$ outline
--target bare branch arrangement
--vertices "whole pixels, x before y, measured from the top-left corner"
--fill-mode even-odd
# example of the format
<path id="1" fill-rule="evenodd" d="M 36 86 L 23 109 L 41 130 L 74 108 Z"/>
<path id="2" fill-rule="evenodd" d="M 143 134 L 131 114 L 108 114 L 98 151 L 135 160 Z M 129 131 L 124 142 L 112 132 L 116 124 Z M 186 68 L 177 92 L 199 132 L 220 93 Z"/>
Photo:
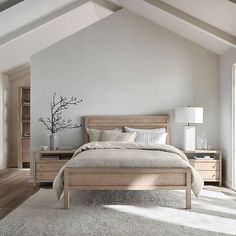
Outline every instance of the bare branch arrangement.
<path id="1" fill-rule="evenodd" d="M 50 110 L 51 114 L 50 119 L 48 116 L 45 120 L 43 117 L 39 118 L 39 122 L 40 122 L 53 134 L 61 131 L 64 129 L 72 129 L 81 127 L 81 125 L 76 124 L 72 123 L 72 119 L 65 120 L 62 118 L 62 114 L 64 110 L 68 110 L 70 106 L 77 105 L 82 102 L 82 99 L 78 100 L 77 97 L 73 96 L 69 98 L 61 96 L 57 100 L 55 91 L 52 98 L 52 102 L 50 102 Z"/>

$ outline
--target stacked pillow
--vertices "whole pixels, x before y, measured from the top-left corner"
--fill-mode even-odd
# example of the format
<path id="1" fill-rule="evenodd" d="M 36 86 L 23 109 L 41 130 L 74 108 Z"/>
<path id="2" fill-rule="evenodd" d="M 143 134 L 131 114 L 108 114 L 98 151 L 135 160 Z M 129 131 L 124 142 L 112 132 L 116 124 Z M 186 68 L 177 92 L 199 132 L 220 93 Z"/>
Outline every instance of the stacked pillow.
<path id="1" fill-rule="evenodd" d="M 134 142 L 137 135 L 134 131 L 134 133 L 125 133 L 119 132 L 121 133 L 115 132 L 113 132 L 103 131 L 101 137 L 101 141 L 125 141 Z"/>
<path id="2" fill-rule="evenodd" d="M 167 134 L 166 129 L 164 128 L 152 129 L 138 129 L 127 127 L 125 127 L 125 133 L 120 129 L 105 130 L 91 129 L 88 128 L 86 129 L 89 136 L 89 140 L 90 142 L 97 141 L 122 141 L 135 142 L 149 144 L 166 144 Z"/>
<path id="3" fill-rule="evenodd" d="M 137 129 L 133 128 L 125 127 L 125 132 L 130 133 L 136 133 L 137 135 L 135 141 L 135 142 L 151 144 L 166 144 L 167 134 L 166 130 L 165 128 L 151 129 Z"/>
<path id="4" fill-rule="evenodd" d="M 91 129 L 88 128 L 86 129 L 89 136 L 89 140 L 90 142 L 97 141 L 125 141 L 134 142 L 134 141 L 136 137 L 136 133 L 135 132 L 131 133 L 123 133 L 121 129 L 105 130 Z"/>

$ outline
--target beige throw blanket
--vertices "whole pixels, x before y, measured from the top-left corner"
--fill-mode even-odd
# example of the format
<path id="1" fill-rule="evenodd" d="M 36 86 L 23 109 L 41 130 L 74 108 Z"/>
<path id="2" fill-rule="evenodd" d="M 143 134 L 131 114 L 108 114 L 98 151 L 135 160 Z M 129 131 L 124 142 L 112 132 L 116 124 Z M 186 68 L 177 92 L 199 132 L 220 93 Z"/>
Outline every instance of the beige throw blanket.
<path id="1" fill-rule="evenodd" d="M 199 173 L 190 165 L 188 160 L 184 153 L 178 149 L 170 145 L 154 144 L 146 144 L 126 142 L 111 141 L 109 142 L 90 142 L 80 147 L 74 154 L 71 160 L 64 165 L 58 173 L 54 180 L 53 187 L 56 192 L 58 199 L 62 198 L 64 186 L 64 171 L 65 167 L 72 167 L 77 168 L 81 167 L 94 168 L 154 168 L 185 168 L 190 167 L 192 174 L 192 190 L 196 197 L 198 197 L 203 186 L 203 180 Z"/>

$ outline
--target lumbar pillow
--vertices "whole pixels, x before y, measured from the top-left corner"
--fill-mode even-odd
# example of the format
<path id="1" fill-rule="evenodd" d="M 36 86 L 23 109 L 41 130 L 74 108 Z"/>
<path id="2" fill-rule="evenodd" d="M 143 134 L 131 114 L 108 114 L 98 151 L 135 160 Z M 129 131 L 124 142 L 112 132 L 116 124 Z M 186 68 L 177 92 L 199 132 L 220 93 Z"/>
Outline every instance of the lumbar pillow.
<path id="1" fill-rule="evenodd" d="M 130 133 L 137 133 L 137 135 L 135 141 L 136 142 L 152 144 L 166 144 L 166 140 L 167 136 L 166 130 L 165 128 L 151 129 L 137 129 L 133 128 L 125 127 L 125 132 Z"/>
<path id="2" fill-rule="evenodd" d="M 102 141 L 121 141 L 134 142 L 137 134 L 135 133 L 119 133 L 103 131 L 102 133 L 101 140 Z"/>
<path id="3" fill-rule="evenodd" d="M 101 137 L 102 133 L 104 130 L 93 129 L 87 128 L 86 129 L 86 130 L 89 136 L 89 140 L 90 142 L 97 141 L 101 141 Z M 122 131 L 122 129 L 114 129 L 112 130 L 106 130 L 106 132 L 112 132 L 121 133 Z"/>

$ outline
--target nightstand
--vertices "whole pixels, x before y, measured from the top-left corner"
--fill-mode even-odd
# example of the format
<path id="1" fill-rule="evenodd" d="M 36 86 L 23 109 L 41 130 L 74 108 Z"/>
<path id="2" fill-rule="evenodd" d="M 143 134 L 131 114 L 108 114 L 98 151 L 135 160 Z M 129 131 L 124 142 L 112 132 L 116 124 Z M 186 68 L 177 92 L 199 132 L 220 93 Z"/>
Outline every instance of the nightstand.
<path id="1" fill-rule="evenodd" d="M 220 151 L 214 150 L 196 150 L 192 151 L 183 151 L 188 158 L 190 163 L 200 174 L 203 178 L 204 182 L 218 182 L 220 187 L 221 185 L 222 187 L 222 156 Z M 214 159 L 203 159 L 205 158 L 200 159 L 196 159 L 193 157 L 203 157 L 206 156 L 214 157 Z"/>
<path id="2" fill-rule="evenodd" d="M 77 150 L 60 150 L 52 151 L 48 150 L 46 151 L 37 151 L 33 153 L 32 160 L 31 168 L 32 168 L 33 181 L 33 185 L 36 186 L 38 182 L 39 183 L 48 182 L 53 182 L 54 179 L 58 172 L 65 163 L 69 161 L 75 152 Z"/>

